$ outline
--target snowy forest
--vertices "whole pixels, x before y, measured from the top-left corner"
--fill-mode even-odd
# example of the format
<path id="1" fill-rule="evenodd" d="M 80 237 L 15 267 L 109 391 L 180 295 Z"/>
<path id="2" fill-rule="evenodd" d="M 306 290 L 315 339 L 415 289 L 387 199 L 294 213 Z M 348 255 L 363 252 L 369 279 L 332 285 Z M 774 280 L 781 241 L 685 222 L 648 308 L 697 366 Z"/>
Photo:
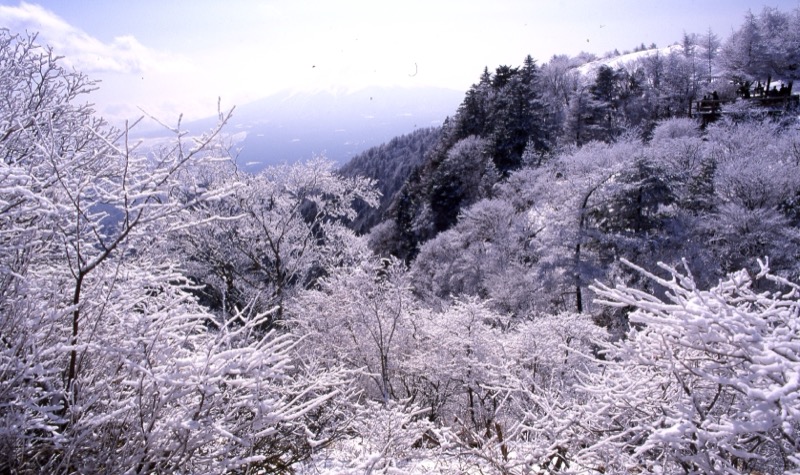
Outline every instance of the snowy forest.
<path id="1" fill-rule="evenodd" d="M 172 141 L 149 147 L 129 138 L 138 121 L 117 130 L 95 114 L 90 103 L 96 81 L 61 64 L 58 54 L 35 37 L 0 31 L 0 267 L 0 473 L 15 474 L 629 474 L 800 474 L 800 109 L 792 82 L 800 76 L 800 10 L 750 12 L 729 36 L 687 33 L 669 48 L 645 47 L 599 58 L 589 54 L 486 68 L 442 127 L 418 130 L 363 153 L 341 167 L 322 156 L 249 174 L 238 169 L 225 130 L 234 110 L 218 109 L 218 125 L 200 136 L 166 120 Z"/>

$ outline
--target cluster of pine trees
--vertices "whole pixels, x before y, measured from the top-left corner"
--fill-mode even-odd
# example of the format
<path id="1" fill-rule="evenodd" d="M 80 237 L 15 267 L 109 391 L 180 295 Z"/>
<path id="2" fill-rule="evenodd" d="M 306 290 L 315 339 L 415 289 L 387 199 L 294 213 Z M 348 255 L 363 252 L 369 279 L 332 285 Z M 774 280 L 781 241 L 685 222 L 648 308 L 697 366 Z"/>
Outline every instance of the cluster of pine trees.
<path id="1" fill-rule="evenodd" d="M 370 151 L 340 171 L 324 157 L 247 174 L 238 170 L 218 140 L 230 115 L 220 111 L 220 124 L 204 135 L 191 136 L 177 123 L 171 143 L 145 151 L 97 117 L 84 100 L 96 83 L 60 65 L 57 57 L 30 37 L 0 31 L 0 86 L 7 92 L 0 113 L 0 473 L 305 473 L 314 474 L 401 473 L 578 473 L 800 473 L 800 266 L 800 133 L 793 113 L 773 116 L 745 106 L 705 128 L 688 116 L 690 103 L 711 88 L 725 98 L 752 80 L 792 82 L 800 64 L 800 13 L 767 9 L 747 20 L 721 47 L 710 33 L 700 42 L 689 36 L 668 56 L 654 53 L 622 68 L 602 66 L 585 76 L 568 57 L 486 71 L 442 130 L 422 130 Z"/>

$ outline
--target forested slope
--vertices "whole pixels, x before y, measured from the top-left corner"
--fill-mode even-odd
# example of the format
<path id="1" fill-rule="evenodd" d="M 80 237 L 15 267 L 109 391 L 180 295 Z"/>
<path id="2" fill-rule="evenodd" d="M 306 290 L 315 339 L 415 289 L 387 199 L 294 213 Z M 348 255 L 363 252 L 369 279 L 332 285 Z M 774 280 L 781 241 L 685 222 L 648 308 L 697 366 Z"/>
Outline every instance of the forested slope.
<path id="1" fill-rule="evenodd" d="M 426 155 L 433 145 L 439 138 L 440 128 L 424 128 L 408 134 L 397 137 L 380 146 L 372 148 L 356 156 L 340 168 L 338 172 L 345 176 L 361 176 L 370 178 L 376 181 L 378 190 L 381 194 L 380 204 L 376 209 L 357 204 L 358 217 L 352 223 L 353 229 L 360 233 L 364 233 L 380 222 L 387 218 L 387 212 L 392 199 L 407 180 L 413 171 L 424 163 Z"/>
<path id="2" fill-rule="evenodd" d="M 492 73 L 487 67 L 477 82 L 470 88 L 457 112 L 444 124 L 440 138 L 397 195 L 391 197 L 391 219 L 377 230 L 374 250 L 412 260 L 421 244 L 454 225 L 460 211 L 482 198 L 491 197 L 493 186 L 521 167 L 539 165 L 554 157 L 594 141 L 610 143 L 633 138 L 649 141 L 657 124 L 671 118 L 694 118 L 704 127 L 708 122 L 722 118 L 735 121 L 766 116 L 771 110 L 773 119 L 793 120 L 793 113 L 779 114 L 797 105 L 796 97 L 791 100 L 797 61 L 790 45 L 797 41 L 789 16 L 767 9 L 760 15 L 747 14 L 745 25 L 724 44 L 715 33 L 685 34 L 681 41 L 667 48 L 639 46 L 633 53 L 609 53 L 602 59 L 584 53 L 576 57 L 556 56 L 539 66 L 529 55 L 520 67 L 499 66 Z M 782 85 L 784 92 L 768 96 L 763 90 Z"/>

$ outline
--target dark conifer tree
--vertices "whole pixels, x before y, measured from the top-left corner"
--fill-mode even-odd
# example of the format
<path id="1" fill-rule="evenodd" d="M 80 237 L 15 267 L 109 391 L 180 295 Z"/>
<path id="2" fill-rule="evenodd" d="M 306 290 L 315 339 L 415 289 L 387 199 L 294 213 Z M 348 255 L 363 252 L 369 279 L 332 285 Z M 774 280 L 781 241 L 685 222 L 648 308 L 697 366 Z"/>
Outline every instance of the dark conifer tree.
<path id="1" fill-rule="evenodd" d="M 494 83 L 503 85 L 496 91 L 496 98 L 490 118 L 491 122 L 491 135 L 492 153 L 497 170 L 505 174 L 522 166 L 522 156 L 530 142 L 537 151 L 546 151 L 549 147 L 553 133 L 547 110 L 543 101 L 538 69 L 531 55 L 527 56 L 521 69 L 504 66 L 498 68 Z M 505 78 L 498 81 L 498 76 Z"/>

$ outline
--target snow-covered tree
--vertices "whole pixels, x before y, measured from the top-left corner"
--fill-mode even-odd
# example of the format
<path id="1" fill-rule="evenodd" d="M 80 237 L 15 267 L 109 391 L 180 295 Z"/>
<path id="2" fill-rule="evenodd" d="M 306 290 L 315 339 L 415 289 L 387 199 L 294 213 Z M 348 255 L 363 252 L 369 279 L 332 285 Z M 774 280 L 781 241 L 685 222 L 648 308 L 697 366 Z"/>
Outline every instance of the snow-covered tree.
<path id="1" fill-rule="evenodd" d="M 528 313 L 532 304 L 530 292 L 535 285 L 529 270 L 531 262 L 535 259 L 535 253 L 527 244 L 534 233 L 530 228 L 526 213 L 517 211 L 506 201 L 499 198 L 480 201 L 462 212 L 457 225 L 452 229 L 442 233 L 422 246 L 418 257 L 410 268 L 416 292 L 428 302 L 433 303 L 440 299 L 448 300 L 454 296 L 473 296 L 492 299 L 490 306 L 500 311 L 519 315 Z"/>
<path id="2" fill-rule="evenodd" d="M 0 82 L 7 88 L 0 109 L 0 342 L 0 470 L 16 473 L 216 473 L 253 468 L 279 472 L 304 454 L 302 441 L 317 435 L 302 417 L 323 404 L 340 384 L 335 372 L 302 377 L 302 368 L 291 366 L 293 338 L 255 331 L 271 314 L 244 308 L 230 320 L 220 319 L 198 304 L 177 260 L 163 252 L 165 239 L 177 228 L 195 224 L 188 211 L 225 195 L 226 188 L 211 190 L 184 178 L 185 169 L 226 158 L 213 144 L 229 115 L 221 113 L 220 124 L 205 135 L 191 137 L 176 126 L 171 145 L 146 153 L 128 141 L 128 131 L 109 128 L 83 101 L 94 84 L 79 73 L 63 68 L 50 49 L 37 46 L 33 37 L 15 36 L 0 30 Z"/>
<path id="3" fill-rule="evenodd" d="M 193 207 L 191 219 L 207 221 L 203 226 L 186 227 L 180 234 L 178 251 L 187 257 L 189 275 L 206 288 L 202 290 L 213 306 L 225 312 L 234 313 L 248 305 L 255 305 L 259 312 L 278 307 L 266 327 L 282 320 L 286 300 L 333 267 L 360 261 L 367 254 L 366 249 L 343 224 L 355 218 L 354 201 L 362 200 L 371 206 L 376 206 L 378 196 L 371 181 L 359 177 L 347 178 L 336 175 L 332 161 L 318 157 L 307 162 L 269 167 L 256 175 L 244 174 L 233 169 L 221 170 L 217 168 L 208 189 L 233 189 L 229 196 Z"/>
<path id="4" fill-rule="evenodd" d="M 710 27 L 700 38 L 698 43 L 701 49 L 700 53 L 700 57 L 704 63 L 704 72 L 709 82 L 714 71 L 714 66 L 722 43 L 718 35 L 714 33 Z"/>
<path id="5" fill-rule="evenodd" d="M 403 382 L 403 374 L 400 370 L 402 361 L 413 351 L 414 316 L 417 309 L 417 303 L 408 284 L 404 264 L 394 259 L 383 261 L 371 259 L 350 268 L 338 270 L 328 277 L 321 279 L 317 288 L 305 290 L 292 302 L 290 327 L 303 337 L 305 351 L 325 361 L 345 363 L 347 369 L 358 371 L 357 384 L 370 398 L 385 401 L 406 398 L 408 389 Z"/>
<path id="6" fill-rule="evenodd" d="M 800 35 L 797 30 L 800 25 L 800 9 L 796 8 L 787 14 L 774 8 L 765 7 L 760 14 L 747 13 L 743 25 L 730 36 L 723 46 L 720 55 L 722 65 L 733 78 L 743 81 L 765 81 L 764 86 L 768 89 L 773 78 L 787 81 L 790 93 L 793 82 L 800 76 Z"/>
<path id="7" fill-rule="evenodd" d="M 595 142 L 548 165 L 530 176 L 532 193 L 536 198 L 529 212 L 530 227 L 538 231 L 532 245 L 539 250 L 541 258 L 537 265 L 545 290 L 562 310 L 583 312 L 589 302 L 583 297 L 588 283 L 597 276 L 601 263 L 597 245 L 601 238 L 595 219 L 614 194 L 625 185 L 619 180 L 637 146 L 632 143 L 623 143 L 613 146 Z"/>
<path id="8" fill-rule="evenodd" d="M 714 162 L 713 187 L 716 207 L 698 224 L 717 255 L 722 269 L 727 272 L 751 265 L 755 257 L 769 254 L 776 270 L 794 275 L 799 271 L 796 265 L 800 236 L 792 213 L 794 198 L 800 194 L 800 163 L 795 155 L 798 139 L 797 131 L 781 129 L 776 123 L 746 123 L 712 128 L 709 132 L 709 143 L 713 144 L 708 153 Z"/>
<path id="9" fill-rule="evenodd" d="M 626 339 L 605 347 L 605 371 L 593 374 L 584 389 L 593 401 L 578 411 L 580 423 L 569 429 L 573 460 L 581 466 L 604 469 L 605 473 L 626 473 L 635 467 L 650 472 L 729 473 L 798 473 L 800 449 L 797 431 L 800 426 L 798 369 L 798 285 L 772 274 L 765 263 L 753 277 L 745 271 L 736 272 L 709 290 L 698 289 L 689 271 L 663 266 L 668 276 L 659 277 L 636 268 L 667 291 L 662 298 L 623 286 L 610 287 L 599 285 L 594 289 L 603 303 L 634 309 L 629 318 L 634 324 Z"/>
<path id="10" fill-rule="evenodd" d="M 390 401 L 386 403 L 371 401 L 367 401 L 364 405 L 360 406 L 353 418 L 348 437 L 337 443 L 337 449 L 323 453 L 300 466 L 300 473 L 312 473 L 330 475 L 390 474 L 395 473 L 429 473 L 428 466 L 434 464 L 441 470 L 446 466 L 446 451 L 441 449 L 441 444 L 448 435 L 446 430 L 438 429 L 428 420 L 421 415 L 424 411 L 405 401 Z M 448 471 L 441 471 L 438 473 L 451 473 Z"/>
<path id="11" fill-rule="evenodd" d="M 491 158 L 489 142 L 476 136 L 469 136 L 455 143 L 447 152 L 445 158 L 432 175 L 430 205 L 435 227 L 442 230 L 450 228 L 456 221 L 460 209 L 465 208 L 479 200 L 490 195 L 492 186 L 499 178 L 498 172 Z"/>

